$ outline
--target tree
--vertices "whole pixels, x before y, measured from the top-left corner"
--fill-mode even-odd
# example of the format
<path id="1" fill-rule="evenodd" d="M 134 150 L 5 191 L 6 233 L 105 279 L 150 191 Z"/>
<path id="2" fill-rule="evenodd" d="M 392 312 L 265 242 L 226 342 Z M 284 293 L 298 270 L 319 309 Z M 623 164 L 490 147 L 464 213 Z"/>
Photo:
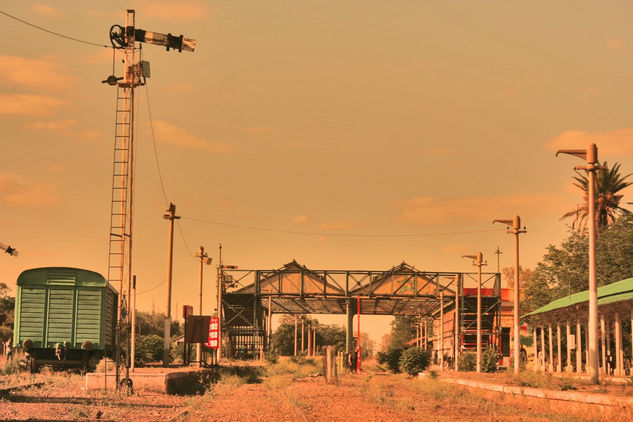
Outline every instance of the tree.
<path id="1" fill-rule="evenodd" d="M 408 342 L 416 337 L 416 327 L 419 321 L 417 317 L 411 316 L 396 315 L 391 324 L 392 327 L 391 332 L 391 342 L 390 347 L 395 348 L 404 348 Z"/>
<path id="2" fill-rule="evenodd" d="M 622 176 L 620 173 L 620 163 L 615 163 L 610 169 L 606 161 L 602 165 L 607 169 L 596 172 L 596 181 L 595 192 L 596 224 L 599 232 L 604 228 L 613 224 L 619 215 L 630 214 L 630 211 L 620 206 L 620 201 L 623 195 L 618 193 L 633 183 L 633 182 L 625 180 L 633 174 L 629 174 Z M 573 227 L 583 231 L 586 227 L 588 215 L 588 178 L 586 174 L 579 173 L 574 178 L 575 182 L 574 185 L 581 189 L 584 194 L 584 204 L 571 211 L 567 212 L 561 219 L 574 217 Z"/>
<path id="3" fill-rule="evenodd" d="M 12 329 L 14 321 L 14 316 L 15 298 L 8 295 L 8 286 L 4 283 L 0 283 L 0 341 L 6 341 L 12 334 Z"/>
<path id="4" fill-rule="evenodd" d="M 557 298 L 588 289 L 588 238 L 586 233 L 579 232 L 571 228 L 569 236 L 558 246 L 549 245 L 542 259 L 530 276 L 523 280 L 522 287 L 521 313 L 529 312 L 542 306 Z M 620 217 L 610 226 L 605 227 L 601 235 L 597 240 L 596 252 L 597 272 L 597 283 L 601 286 L 625 279 L 633 277 L 633 215 L 625 214 Z"/>
<path id="5" fill-rule="evenodd" d="M 331 325 L 320 324 L 316 319 L 305 318 L 304 323 L 316 328 L 316 346 L 335 346 L 338 351 L 343 350 L 345 346 L 346 337 L 345 330 L 341 327 L 333 324 Z M 276 351 L 282 355 L 294 355 L 294 337 L 295 333 L 294 322 L 294 317 L 288 316 L 283 316 L 278 327 L 274 332 L 272 338 L 273 345 Z M 301 330 L 299 321 L 298 333 L 297 331 L 298 351 L 300 351 L 301 345 Z M 304 343 L 307 348 L 307 329 L 304 333 L 305 338 Z"/>
<path id="6" fill-rule="evenodd" d="M 414 347 L 404 350 L 399 360 L 399 368 L 410 376 L 416 376 L 420 372 L 424 371 L 430 365 L 430 357 L 428 352 L 424 350 Z"/>

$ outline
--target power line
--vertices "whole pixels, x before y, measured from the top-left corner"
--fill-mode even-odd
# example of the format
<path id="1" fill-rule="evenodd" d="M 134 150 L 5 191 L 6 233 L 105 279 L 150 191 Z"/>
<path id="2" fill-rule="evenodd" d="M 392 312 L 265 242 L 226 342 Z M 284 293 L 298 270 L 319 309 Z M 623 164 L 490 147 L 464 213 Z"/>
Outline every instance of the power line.
<path id="1" fill-rule="evenodd" d="M 95 46 L 108 48 L 112 48 L 112 46 L 91 42 L 61 34 L 57 32 L 47 29 L 24 20 L 0 10 L 0 14 L 4 15 L 15 20 L 19 22 L 40 30 L 51 34 L 60 37 L 70 40 L 86 44 Z"/>
<path id="2" fill-rule="evenodd" d="M 182 216 L 182 219 L 202 223 L 242 229 L 249 230 L 288 234 L 298 235 L 336 237 L 349 237 L 372 238 L 395 238 L 418 237 L 426 237 L 441 236 L 456 235 L 503 231 L 505 229 L 488 229 L 468 231 L 452 232 L 419 233 L 397 234 L 370 234 L 348 233 L 329 233 L 285 230 L 234 224 Z"/>
<path id="3" fill-rule="evenodd" d="M 161 282 L 157 284 L 149 289 L 145 290 L 141 292 L 138 292 L 135 294 L 140 295 L 141 295 L 149 292 L 154 290 L 162 285 L 166 283 L 166 279 Z"/>
<path id="4" fill-rule="evenodd" d="M 147 83 L 145 87 L 147 107 L 148 109 L 148 114 L 150 125 L 151 134 L 153 143 L 153 148 L 156 165 L 159 178 L 161 186 L 163 196 L 166 206 L 169 203 L 167 199 L 166 191 L 161 169 L 159 159 L 157 148 L 156 140 L 152 116 L 150 102 L 149 93 Z"/>

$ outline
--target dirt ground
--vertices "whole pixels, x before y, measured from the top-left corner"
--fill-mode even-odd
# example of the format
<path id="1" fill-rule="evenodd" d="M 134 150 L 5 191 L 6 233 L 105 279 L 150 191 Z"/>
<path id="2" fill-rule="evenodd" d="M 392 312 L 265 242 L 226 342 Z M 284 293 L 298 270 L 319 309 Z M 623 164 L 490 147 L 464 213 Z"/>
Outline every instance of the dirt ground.
<path id="1" fill-rule="evenodd" d="M 204 394 L 193 396 L 175 396 L 139 391 L 130 396 L 121 396 L 115 393 L 83 391 L 84 378 L 77 374 L 45 372 L 34 377 L 25 374 L 0 377 L 0 387 L 44 381 L 44 385 L 13 391 L 0 395 L 0 421 L 82 420 L 169 421 L 347 421 L 537 421 L 630 420 L 628 414 L 605 414 L 598 410 L 557 408 L 542 400 L 528 400 L 498 393 L 487 393 L 444 383 L 433 377 L 418 379 L 386 373 L 376 366 L 367 366 L 364 375 L 347 374 L 340 377 L 338 385 L 326 385 L 322 376 L 313 376 L 318 367 L 300 367 L 281 364 L 268 368 L 253 384 L 234 375 L 226 376 Z M 616 388 L 622 391 L 633 387 L 609 386 L 601 388 Z M 440 373 L 439 378 L 449 375 Z"/>

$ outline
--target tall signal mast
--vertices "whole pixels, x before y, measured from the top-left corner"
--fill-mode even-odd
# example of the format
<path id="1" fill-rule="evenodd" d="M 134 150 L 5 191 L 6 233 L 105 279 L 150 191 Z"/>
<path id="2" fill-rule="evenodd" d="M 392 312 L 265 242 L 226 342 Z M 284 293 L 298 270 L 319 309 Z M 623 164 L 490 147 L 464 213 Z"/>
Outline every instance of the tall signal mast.
<path id="1" fill-rule="evenodd" d="M 134 179 L 134 91 L 137 86 L 144 85 L 150 74 L 148 62 L 137 62 L 135 57 L 136 43 L 146 43 L 165 46 L 167 50 L 188 51 L 194 52 L 195 40 L 169 34 L 162 34 L 135 28 L 135 10 L 127 9 L 125 27 L 114 25 L 110 28 L 110 38 L 113 48 L 124 51 L 124 70 L 122 78 L 111 74 L 102 82 L 117 87 L 111 210 L 107 277 L 109 282 L 119 288 L 116 339 L 116 384 L 118 389 L 119 384 L 120 338 L 123 316 L 124 294 L 124 286 L 129 284 L 132 277 L 132 222 Z M 125 278 L 128 283 L 124 283 Z"/>

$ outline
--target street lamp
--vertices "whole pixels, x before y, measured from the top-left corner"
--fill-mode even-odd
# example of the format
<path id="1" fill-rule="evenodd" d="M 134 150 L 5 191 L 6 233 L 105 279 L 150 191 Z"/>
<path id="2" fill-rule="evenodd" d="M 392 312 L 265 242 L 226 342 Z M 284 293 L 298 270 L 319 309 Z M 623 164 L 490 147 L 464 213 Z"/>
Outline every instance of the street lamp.
<path id="1" fill-rule="evenodd" d="M 519 304 L 520 296 L 519 291 L 520 287 L 519 278 L 519 234 L 526 233 L 525 227 L 521 231 L 521 220 L 519 215 L 515 215 L 513 219 L 497 219 L 493 220 L 493 224 L 497 222 L 513 226 L 508 228 L 507 233 L 514 234 L 515 236 L 515 269 L 514 292 L 513 296 L 514 304 L 513 326 L 514 336 L 514 373 L 518 374 L 520 370 L 520 349 Z"/>
<path id="2" fill-rule="evenodd" d="M 595 203 L 595 191 L 596 171 L 605 168 L 599 165 L 598 158 L 598 150 L 596 144 L 592 143 L 586 150 L 579 149 L 569 150 L 557 150 L 556 156 L 562 153 L 578 157 L 586 161 L 587 166 L 575 166 L 573 170 L 586 170 L 588 177 L 588 197 L 589 241 L 588 261 L 589 267 L 589 321 L 588 326 L 589 338 L 588 347 L 589 351 L 588 356 L 588 373 L 592 384 L 599 384 L 598 330 L 597 315 L 598 311 L 597 298 L 596 262 L 595 251 L 596 234 Z"/>
<path id="3" fill-rule="evenodd" d="M 487 263 L 483 261 L 483 256 L 482 252 L 479 252 L 475 255 L 463 255 L 462 258 L 468 258 L 473 260 L 473 265 L 478 266 L 478 275 L 477 298 L 477 333 L 476 370 L 478 373 L 481 372 L 481 348 L 482 344 L 481 333 L 481 282 L 482 278 L 481 269 L 482 266 L 487 265 Z"/>
<path id="4" fill-rule="evenodd" d="M 200 264 L 199 293 L 199 315 L 203 315 L 202 309 L 203 299 L 203 268 L 204 264 L 209 265 L 211 264 L 212 260 L 205 251 L 203 246 L 200 246 L 200 250 L 195 256 L 200 259 Z M 202 343 L 199 343 L 197 348 L 196 355 L 197 362 L 199 367 L 203 366 L 202 365 Z"/>

